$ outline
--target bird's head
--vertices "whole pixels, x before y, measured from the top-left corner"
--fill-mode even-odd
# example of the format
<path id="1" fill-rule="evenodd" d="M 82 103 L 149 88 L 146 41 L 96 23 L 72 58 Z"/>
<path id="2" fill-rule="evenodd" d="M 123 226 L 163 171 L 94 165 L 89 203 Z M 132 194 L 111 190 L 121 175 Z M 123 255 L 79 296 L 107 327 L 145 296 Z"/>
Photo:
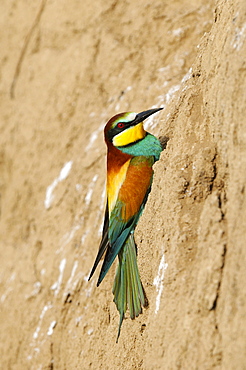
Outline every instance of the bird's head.
<path id="1" fill-rule="evenodd" d="M 106 125 L 104 130 L 105 138 L 106 143 L 108 144 L 112 143 L 114 146 L 119 147 L 128 145 L 138 141 L 142 139 L 146 136 L 146 132 L 143 127 L 143 121 L 151 115 L 164 108 L 157 108 L 155 109 L 151 109 L 140 113 L 126 112 L 118 114 L 110 119 Z"/>

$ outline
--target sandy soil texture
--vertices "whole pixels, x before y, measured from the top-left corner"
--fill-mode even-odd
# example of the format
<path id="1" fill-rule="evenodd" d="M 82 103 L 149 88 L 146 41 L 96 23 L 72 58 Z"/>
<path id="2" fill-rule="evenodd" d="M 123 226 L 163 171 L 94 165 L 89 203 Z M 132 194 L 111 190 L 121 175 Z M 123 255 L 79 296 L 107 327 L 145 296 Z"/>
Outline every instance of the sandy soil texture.
<path id="1" fill-rule="evenodd" d="M 246 86 L 246 0 L 119 1 L 111 0 L 88 1 L 42 0 L 31 2 L 20 0 L 4 0 L 1 7 L 0 22 L 0 242 L 0 369 L 28 369 L 154 369 L 246 369 Z M 115 343 L 119 318 L 111 293 L 116 263 L 100 286 L 96 289 L 96 276 L 91 282 L 87 281 L 99 244 L 105 205 L 105 145 L 103 141 L 103 128 L 108 119 L 117 113 L 127 111 L 140 112 L 161 105 L 164 111 L 146 121 L 146 128 L 168 144 L 154 167 L 155 172 L 152 190 L 135 234 L 138 250 L 138 265 L 150 306 L 134 322 L 127 316 L 123 324 L 119 344 Z"/>

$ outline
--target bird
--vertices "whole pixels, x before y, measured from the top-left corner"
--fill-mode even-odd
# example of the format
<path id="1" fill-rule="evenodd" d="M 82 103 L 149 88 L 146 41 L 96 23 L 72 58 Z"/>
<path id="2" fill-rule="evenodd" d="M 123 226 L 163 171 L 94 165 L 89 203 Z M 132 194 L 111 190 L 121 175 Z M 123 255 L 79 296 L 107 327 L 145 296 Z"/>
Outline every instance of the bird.
<path id="1" fill-rule="evenodd" d="M 134 231 L 145 205 L 151 187 L 153 176 L 153 165 L 160 157 L 162 149 L 161 143 L 156 137 L 145 130 L 142 121 L 164 108 L 154 108 L 139 113 L 129 112 L 124 112 L 116 115 L 109 120 L 104 129 L 104 136 L 107 147 L 107 176 L 106 187 L 107 199 L 101 240 L 98 252 L 88 280 L 92 277 L 100 261 L 104 257 L 97 284 L 99 286 L 117 256 L 119 261 L 112 290 L 116 306 L 120 316 L 118 331 L 116 342 L 119 338 L 123 321 L 128 307 L 132 320 L 142 312 L 142 308 L 148 305 L 143 286 L 141 282 L 137 261 L 137 249 L 134 238 Z"/>

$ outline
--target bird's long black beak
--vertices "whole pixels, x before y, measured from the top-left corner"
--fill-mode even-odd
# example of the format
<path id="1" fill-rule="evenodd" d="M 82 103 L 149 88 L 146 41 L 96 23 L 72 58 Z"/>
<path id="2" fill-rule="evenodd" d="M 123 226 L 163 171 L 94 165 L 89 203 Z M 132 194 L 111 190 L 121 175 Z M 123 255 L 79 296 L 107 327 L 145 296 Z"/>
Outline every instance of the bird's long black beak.
<path id="1" fill-rule="evenodd" d="M 154 108 L 156 109 L 151 109 L 140 113 L 136 115 L 136 118 L 132 121 L 131 125 L 135 125 L 139 123 L 144 121 L 146 119 L 151 115 L 163 109 L 164 108 Z"/>

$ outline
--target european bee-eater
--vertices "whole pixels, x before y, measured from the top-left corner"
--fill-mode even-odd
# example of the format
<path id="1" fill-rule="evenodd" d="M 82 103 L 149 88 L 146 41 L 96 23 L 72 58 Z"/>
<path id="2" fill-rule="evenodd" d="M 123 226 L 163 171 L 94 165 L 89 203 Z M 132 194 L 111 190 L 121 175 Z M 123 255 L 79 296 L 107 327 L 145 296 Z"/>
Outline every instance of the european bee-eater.
<path id="1" fill-rule="evenodd" d="M 158 139 L 154 136 L 144 130 L 143 121 L 151 115 L 162 109 L 162 108 L 148 110 L 138 114 L 131 112 L 127 112 L 118 114 L 109 120 L 105 127 L 104 132 L 105 140 L 107 147 L 107 202 L 102 237 L 97 256 L 89 277 L 89 281 L 104 253 L 106 252 L 98 280 L 97 285 L 98 287 L 118 254 L 119 264 L 116 273 L 113 287 L 114 301 L 120 314 L 120 318 L 117 341 L 119 337 L 122 323 L 128 306 L 132 320 L 142 312 L 142 307 L 146 306 L 146 300 L 137 265 L 137 253 L 133 233 L 137 223 L 145 205 L 151 186 L 153 174 L 152 165 L 159 159 L 162 148 Z"/>

